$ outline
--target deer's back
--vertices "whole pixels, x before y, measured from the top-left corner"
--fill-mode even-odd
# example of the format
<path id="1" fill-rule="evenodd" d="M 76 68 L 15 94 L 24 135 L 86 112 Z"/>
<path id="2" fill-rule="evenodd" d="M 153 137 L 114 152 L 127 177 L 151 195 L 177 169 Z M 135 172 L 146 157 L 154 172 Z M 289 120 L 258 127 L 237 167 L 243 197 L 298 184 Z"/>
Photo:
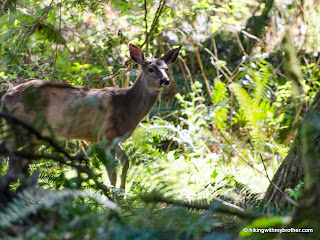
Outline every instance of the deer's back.
<path id="1" fill-rule="evenodd" d="M 112 88 L 98 89 L 89 89 L 82 87 L 74 86 L 62 83 L 46 82 L 39 80 L 33 80 L 19 85 L 13 88 L 6 93 L 3 99 L 3 106 L 24 120 L 34 125 L 41 130 L 45 129 L 46 122 L 53 128 L 58 136 L 70 139 L 77 139 L 93 141 L 100 140 L 102 128 L 108 128 L 108 119 L 113 111 L 111 102 L 113 94 L 119 94 L 117 89 Z"/>

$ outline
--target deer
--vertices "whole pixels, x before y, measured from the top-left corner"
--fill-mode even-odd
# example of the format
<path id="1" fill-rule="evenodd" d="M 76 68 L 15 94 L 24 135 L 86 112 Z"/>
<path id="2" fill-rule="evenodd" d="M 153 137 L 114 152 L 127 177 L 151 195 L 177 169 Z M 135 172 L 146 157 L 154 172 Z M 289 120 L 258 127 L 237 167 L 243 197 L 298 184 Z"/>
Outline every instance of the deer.
<path id="1" fill-rule="evenodd" d="M 52 130 L 58 138 L 67 139 L 85 140 L 91 142 L 98 142 L 104 140 L 108 142 L 107 147 L 113 146 L 113 156 L 117 155 L 121 156 L 120 160 L 122 167 L 121 183 L 120 188 L 125 189 L 126 177 L 129 166 L 129 159 L 120 144 L 130 136 L 143 119 L 152 109 L 160 95 L 161 91 L 171 83 L 167 73 L 168 69 L 168 65 L 174 63 L 178 56 L 181 47 L 168 51 L 162 58 L 151 58 L 147 59 L 140 48 L 130 43 L 129 48 L 130 55 L 132 60 L 140 65 L 141 73 L 138 78 L 132 86 L 125 88 L 108 87 L 100 89 L 80 87 L 60 82 L 54 82 L 35 79 L 18 85 L 8 90 L 2 99 L 2 108 L 29 123 L 44 134 L 48 134 L 48 129 Z M 23 138 L 23 131 L 19 131 L 21 137 L 15 137 L 14 141 L 9 141 L 6 147 L 12 150 L 17 149 L 27 144 L 25 135 Z M 106 167 L 111 186 L 116 187 L 117 177 L 115 164 L 110 164 Z M 11 129 L 11 135 L 18 134 L 14 130 L 15 126 L 7 122 L 8 135 Z M 109 162 L 114 163 L 116 159 L 109 159 Z M 10 169 L 10 159 L 9 161 L 9 171 Z"/>

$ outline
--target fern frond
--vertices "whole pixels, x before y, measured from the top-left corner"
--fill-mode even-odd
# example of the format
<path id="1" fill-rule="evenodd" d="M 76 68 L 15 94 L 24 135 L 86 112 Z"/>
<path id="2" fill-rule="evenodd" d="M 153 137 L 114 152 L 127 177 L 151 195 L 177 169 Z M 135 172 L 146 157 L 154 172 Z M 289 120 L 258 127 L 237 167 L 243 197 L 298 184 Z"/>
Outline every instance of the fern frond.
<path id="1" fill-rule="evenodd" d="M 159 120 L 154 122 L 153 124 L 145 124 L 141 127 L 137 129 L 129 139 L 125 142 L 123 146 L 127 153 L 130 158 L 136 162 L 141 159 L 145 158 L 149 158 L 154 155 L 160 152 L 159 143 L 166 141 L 172 141 L 188 150 L 191 150 L 195 148 L 192 138 L 188 130 L 182 129 L 178 125 L 177 127 L 172 124 L 168 122 L 163 120 Z"/>
<path id="2" fill-rule="evenodd" d="M 43 36 L 51 42 L 58 43 L 56 44 L 61 44 L 65 45 L 66 43 L 66 41 L 59 30 L 52 24 L 48 22 L 42 21 L 43 22 L 39 22 L 36 27 L 36 32 L 41 35 Z"/>
<path id="3" fill-rule="evenodd" d="M 78 190 L 72 190 L 68 189 L 62 190 L 34 189 L 32 190 L 25 190 L 18 195 L 18 197 L 8 204 L 4 210 L 5 211 L 0 212 L 0 227 L 5 228 L 10 227 L 11 224 L 22 220 L 31 214 L 35 214 L 41 209 L 45 208 L 49 208 L 58 203 L 67 199 L 84 198 L 91 198 L 99 203 L 104 205 L 113 210 L 119 211 L 119 207 L 114 203 L 109 200 L 103 200 L 96 196 L 94 197 L 86 191 Z"/>
<path id="4" fill-rule="evenodd" d="M 269 91 L 270 89 L 268 85 L 268 84 L 270 81 L 270 76 L 274 76 L 273 75 L 269 67 L 268 66 L 267 62 L 260 60 L 259 69 L 259 71 L 255 71 L 254 74 L 254 87 L 253 98 L 256 102 L 260 103 L 260 101 L 264 100 L 268 89 Z"/>
<path id="5" fill-rule="evenodd" d="M 230 88 L 234 93 L 239 104 L 240 109 L 244 114 L 246 120 L 251 128 L 250 134 L 255 142 L 258 144 L 265 141 L 265 136 L 262 131 L 263 125 L 263 114 L 259 107 L 259 103 L 250 97 L 247 91 L 238 84 L 236 83 L 231 83 L 229 86 Z"/>
<path id="6" fill-rule="evenodd" d="M 286 206 L 288 205 L 274 204 L 266 203 L 262 201 L 258 201 L 254 202 L 240 202 L 236 204 L 238 206 L 244 209 L 249 210 L 259 215 L 265 215 L 282 216 L 286 216 L 293 213 L 296 207 L 292 205 Z"/>
<path id="7" fill-rule="evenodd" d="M 25 49 L 28 43 L 31 36 L 35 33 L 37 33 L 52 42 L 59 44 L 66 44 L 66 41 L 63 37 L 59 30 L 52 24 L 46 20 L 46 15 L 49 8 L 45 8 L 33 15 L 25 12 L 21 10 L 19 12 L 18 10 L 13 13 L 9 15 L 6 14 L 0 17 L 0 45 L 11 39 L 16 38 L 9 48 L 4 65 L 10 62 L 15 59 L 17 55 Z"/>
<path id="8" fill-rule="evenodd" d="M 161 124 L 160 122 L 155 122 L 155 124 L 148 126 L 148 130 L 155 136 L 159 137 L 164 140 L 172 140 L 176 141 L 178 144 L 183 144 L 191 148 L 191 149 L 195 148 L 191 137 L 189 131 L 180 128 L 180 126 L 177 127 L 167 121 L 161 120 Z"/>
<path id="9" fill-rule="evenodd" d="M 233 175 L 228 175 L 222 180 L 225 181 L 226 181 L 228 185 L 232 186 L 235 192 L 244 198 L 245 203 L 250 202 L 257 202 L 258 200 L 258 194 L 253 192 L 247 185 L 237 181 Z"/>
<path id="10" fill-rule="evenodd" d="M 228 99 L 228 94 L 226 84 L 222 82 L 218 79 L 217 79 L 214 85 L 213 100 L 215 104 L 218 104 L 223 102 Z"/>
<path id="11" fill-rule="evenodd" d="M 7 41 L 11 39 L 17 34 L 19 33 L 19 29 L 14 27 L 13 27 L 9 29 L 6 30 L 8 31 L 4 31 L 0 33 L 0 44 L 2 44 Z"/>

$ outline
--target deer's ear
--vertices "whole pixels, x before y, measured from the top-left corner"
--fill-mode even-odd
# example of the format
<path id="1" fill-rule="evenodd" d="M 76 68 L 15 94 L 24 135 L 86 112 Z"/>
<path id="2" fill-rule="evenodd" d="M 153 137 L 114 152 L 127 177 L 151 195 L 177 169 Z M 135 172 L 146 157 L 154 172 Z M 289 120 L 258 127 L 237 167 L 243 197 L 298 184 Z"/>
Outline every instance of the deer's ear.
<path id="1" fill-rule="evenodd" d="M 141 49 L 138 47 L 130 43 L 129 45 L 130 55 L 133 60 L 138 63 L 138 64 L 143 65 L 145 61 L 145 58 L 143 53 Z"/>
<path id="2" fill-rule="evenodd" d="M 167 65 L 168 64 L 171 64 L 175 62 L 178 56 L 179 52 L 181 48 L 181 46 L 175 49 L 173 49 L 168 52 L 161 58 L 160 59 L 165 61 Z"/>

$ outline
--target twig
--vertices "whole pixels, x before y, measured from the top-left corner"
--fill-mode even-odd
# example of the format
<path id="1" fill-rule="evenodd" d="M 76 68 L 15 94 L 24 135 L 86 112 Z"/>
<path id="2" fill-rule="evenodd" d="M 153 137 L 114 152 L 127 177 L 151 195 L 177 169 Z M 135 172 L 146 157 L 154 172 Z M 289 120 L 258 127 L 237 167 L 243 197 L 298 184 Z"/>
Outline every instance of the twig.
<path id="1" fill-rule="evenodd" d="M 0 111 L 0 117 L 4 118 L 22 126 L 27 130 L 36 136 L 37 139 L 42 140 L 48 143 L 57 151 L 61 153 L 65 156 L 71 160 L 84 160 L 83 156 L 80 154 L 81 155 L 72 156 L 67 152 L 60 146 L 51 138 L 47 136 L 43 136 L 40 132 L 31 125 L 18 117 L 14 115 L 7 113 L 3 111 Z"/>
<path id="2" fill-rule="evenodd" d="M 200 70 L 204 79 L 206 85 L 212 104 L 214 104 L 213 97 L 210 87 L 210 85 L 206 76 L 204 70 L 202 62 L 200 55 L 199 48 L 199 46 L 195 46 L 195 51 L 196 55 L 200 68 Z"/>
<path id="3" fill-rule="evenodd" d="M 148 35 L 148 38 L 149 38 L 154 30 L 154 29 L 156 26 L 158 22 L 159 18 L 161 15 L 163 11 L 163 9 L 166 3 L 166 0 L 160 0 L 159 5 L 154 18 L 150 29 L 147 35 Z M 141 46 L 141 48 L 146 44 L 148 39 L 144 39 L 146 40 L 144 42 Z"/>
<path id="4" fill-rule="evenodd" d="M 242 33 L 248 37 L 257 41 L 260 43 L 261 43 L 261 40 L 257 37 L 249 33 L 244 30 L 241 30 L 241 34 Z"/>
<path id="5" fill-rule="evenodd" d="M 260 157 L 264 167 L 264 169 L 266 173 L 267 178 L 272 185 L 283 195 L 288 202 L 297 207 L 299 205 L 284 192 L 271 180 L 268 174 L 264 161 L 260 153 Z"/>
<path id="6" fill-rule="evenodd" d="M 88 178 L 93 180 L 98 189 L 101 189 L 106 197 L 111 200 L 113 199 L 109 196 L 110 189 L 106 186 L 107 185 L 101 184 L 98 180 L 98 176 L 93 173 L 88 167 L 81 166 L 73 163 L 72 162 L 68 162 L 63 158 L 58 156 L 47 154 L 36 154 L 29 152 L 20 151 L 16 151 L 13 153 L 17 156 L 30 159 L 51 159 L 62 164 L 64 164 L 72 167 L 76 169 L 80 172 L 85 173 L 88 177 Z"/>
<path id="7" fill-rule="evenodd" d="M 263 175 L 265 174 L 261 171 L 257 169 L 250 163 L 242 157 L 232 145 L 228 139 L 226 138 L 222 132 L 220 132 L 221 135 L 224 139 L 233 149 L 240 158 L 249 166 L 256 171 Z"/>
<path id="8" fill-rule="evenodd" d="M 293 122 L 292 123 L 292 129 L 294 127 L 298 120 L 301 113 L 302 109 L 303 102 L 300 102 L 299 106 L 300 105 L 295 117 Z"/>
<path id="9" fill-rule="evenodd" d="M 87 174 L 88 178 L 92 179 L 95 183 L 98 189 L 101 189 L 108 198 L 113 199 L 109 195 L 110 189 L 106 186 L 98 181 L 98 178 L 89 168 L 78 165 L 71 162 L 67 162 L 66 160 L 61 157 L 52 155 L 44 154 L 37 154 L 26 152 L 19 151 L 12 152 L 17 156 L 28 158 L 39 159 L 45 158 L 46 159 L 51 159 L 67 165 L 71 166 L 75 168 L 79 171 Z M 61 153 L 70 160 L 83 160 L 88 162 L 82 154 L 79 154 L 75 156 L 72 156 L 69 154 L 52 139 L 50 137 L 44 136 L 36 129 L 32 126 L 19 118 L 13 115 L 0 111 L 0 117 L 4 118 L 22 126 L 37 137 L 37 139 L 42 140 L 47 142 L 57 151 Z M 5 154 L 11 154 L 8 152 Z"/>
<path id="10" fill-rule="evenodd" d="M 58 45 L 59 41 L 57 41 L 56 46 L 55 52 L 54 65 L 53 63 L 54 68 L 52 74 L 52 76 L 54 76 L 56 71 L 56 63 L 58 55 Z M 62 0 L 60 0 L 60 4 L 59 17 L 59 26 L 58 31 L 60 35 L 61 33 L 61 27 L 62 11 Z"/>
<path id="11" fill-rule="evenodd" d="M 223 66 L 223 69 L 218 66 L 217 66 L 222 73 L 226 78 L 228 81 L 228 83 L 232 82 L 232 79 L 230 77 L 232 74 L 229 69 L 225 66 Z M 214 63 L 220 60 L 207 48 L 205 48 L 203 49 L 211 55 L 211 58 Z M 224 68 L 228 73 L 228 74 L 223 70 Z"/>
<path id="12" fill-rule="evenodd" d="M 212 43 L 214 51 L 214 55 L 217 59 L 218 57 L 218 53 L 216 44 L 215 39 L 213 34 L 212 33 L 211 40 L 212 38 Z M 217 77 L 219 80 L 220 74 L 220 66 L 216 66 L 217 73 Z M 213 58 L 212 60 L 214 61 Z"/>
<path id="13" fill-rule="evenodd" d="M 146 49 L 148 52 L 148 36 L 149 36 L 148 32 L 148 28 L 147 15 L 147 0 L 144 0 L 144 4 L 145 16 L 145 20 L 144 18 L 145 22 L 145 28 L 146 40 L 145 38 L 146 45 Z"/>
<path id="14" fill-rule="evenodd" d="M 178 56 L 178 58 L 183 64 L 186 70 L 190 80 L 191 85 L 193 86 L 194 84 L 192 77 L 192 75 L 189 68 L 188 67 L 184 59 L 180 56 Z M 196 93 L 197 97 L 201 97 L 200 96 L 198 92 L 197 90 Z"/>
<path id="15" fill-rule="evenodd" d="M 166 151 L 165 154 L 166 155 L 169 151 L 174 139 L 172 138 L 170 141 Z"/>
<path id="16" fill-rule="evenodd" d="M 208 48 L 204 48 L 204 50 L 208 52 L 214 59 L 216 61 L 220 61 L 220 59 L 215 56 Z M 232 74 L 232 73 L 227 66 L 223 66 L 223 70 L 224 68 L 225 70 L 229 75 L 230 77 Z"/>
<path id="17" fill-rule="evenodd" d="M 237 40 L 238 43 L 243 53 L 246 58 L 248 57 L 248 55 L 245 50 L 241 42 L 237 33 L 238 32 L 234 32 L 236 36 Z"/>
<path id="18" fill-rule="evenodd" d="M 181 60 L 177 61 L 179 62 L 179 64 L 181 71 L 183 75 L 184 81 L 185 79 L 185 84 L 184 84 L 188 90 L 186 91 L 190 92 L 191 90 L 189 86 L 187 78 L 184 67 L 183 68 L 182 61 Z"/>

